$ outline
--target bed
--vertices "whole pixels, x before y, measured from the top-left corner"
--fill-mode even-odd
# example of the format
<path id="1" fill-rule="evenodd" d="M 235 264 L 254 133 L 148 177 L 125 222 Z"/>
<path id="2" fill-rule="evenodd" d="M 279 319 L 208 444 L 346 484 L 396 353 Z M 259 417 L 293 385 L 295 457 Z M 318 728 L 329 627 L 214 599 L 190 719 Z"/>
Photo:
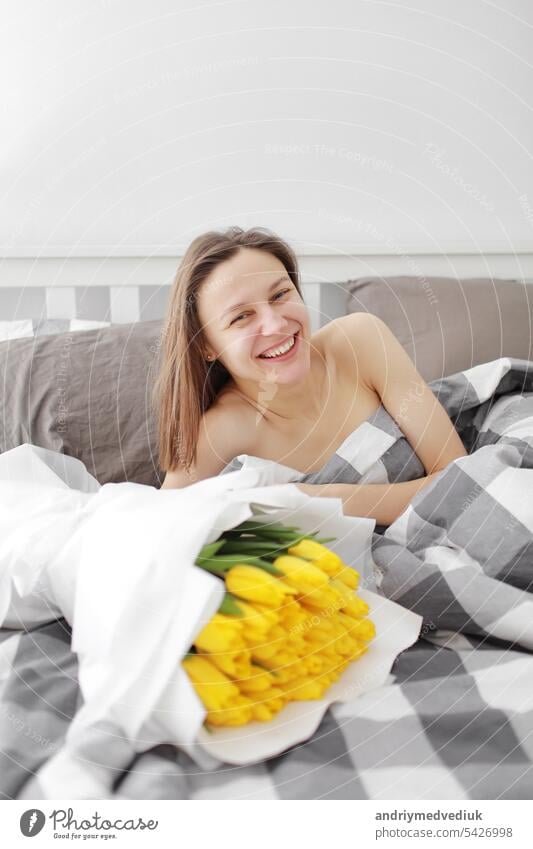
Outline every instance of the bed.
<path id="1" fill-rule="evenodd" d="M 529 686 L 533 673 L 530 578 L 533 574 L 533 494 L 533 353 L 531 348 L 529 288 L 517 282 L 429 280 L 397 278 L 349 281 L 347 310 L 370 310 L 388 321 L 452 416 L 471 453 L 465 461 L 476 464 L 469 491 L 460 488 L 456 464 L 452 464 L 386 532 L 376 533 L 374 552 L 384 594 L 424 615 L 419 640 L 397 657 L 387 684 L 351 702 L 331 706 L 312 739 L 258 765 L 242 767 L 207 762 L 201 768 L 181 750 L 162 744 L 138 755 L 104 728 L 76 752 L 94 774 L 100 789 L 99 798 L 152 799 L 514 799 L 531 798 L 533 787 L 533 701 Z M 155 454 L 155 430 L 149 403 L 149 389 L 159 347 L 159 319 L 126 325 L 40 334 L 2 343 L 0 352 L 4 389 L 2 452 L 27 441 L 78 457 L 100 482 L 130 480 L 158 487 L 161 477 Z M 0 791 L 4 799 L 56 799 L 49 764 L 60 754 L 68 726 L 80 706 L 76 656 L 70 648 L 70 628 L 63 618 L 24 632 L 0 629 Z M 489 493 L 506 513 L 504 526 L 511 540 L 521 540 L 520 548 L 491 561 L 490 575 L 461 542 L 458 514 L 476 517 Z M 462 352 L 454 340 L 446 362 L 446 348 L 424 348 L 438 332 L 446 335 L 445 306 L 457 332 L 457 302 L 467 303 L 466 321 L 480 298 L 489 322 L 493 316 L 487 298 L 494 297 L 506 332 L 481 329 L 477 337 L 471 318 Z M 501 488 L 496 480 L 502 471 L 520 473 L 517 483 Z M 477 451 L 487 449 L 499 467 L 474 460 Z M 491 608 L 484 616 L 479 594 L 490 600 Z M 513 399 L 513 418 L 509 421 L 507 400 Z M 394 447 L 387 439 L 380 456 Z M 398 309 L 389 309 L 392 292 Z M 426 295 L 428 284 L 436 302 Z M 433 548 L 439 557 L 426 557 Z"/>

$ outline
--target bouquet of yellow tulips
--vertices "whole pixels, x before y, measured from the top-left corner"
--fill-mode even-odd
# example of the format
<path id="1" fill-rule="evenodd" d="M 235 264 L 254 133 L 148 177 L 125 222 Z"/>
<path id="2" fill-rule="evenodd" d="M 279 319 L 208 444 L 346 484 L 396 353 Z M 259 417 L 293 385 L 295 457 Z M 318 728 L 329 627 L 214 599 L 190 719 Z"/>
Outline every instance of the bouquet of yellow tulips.
<path id="1" fill-rule="evenodd" d="M 369 605 L 356 595 L 360 574 L 323 544 L 334 538 L 315 539 L 313 534 L 302 535 L 298 528 L 276 523 L 246 521 L 222 534 L 217 541 L 203 546 L 195 564 L 219 577 L 225 581 L 225 594 L 217 613 L 198 633 L 182 664 L 207 712 L 206 726 L 238 726 L 254 721 L 268 721 L 290 701 L 321 699 L 328 687 L 337 680 L 346 667 L 367 651 L 367 645 L 376 635 L 374 623 L 367 617 Z"/>

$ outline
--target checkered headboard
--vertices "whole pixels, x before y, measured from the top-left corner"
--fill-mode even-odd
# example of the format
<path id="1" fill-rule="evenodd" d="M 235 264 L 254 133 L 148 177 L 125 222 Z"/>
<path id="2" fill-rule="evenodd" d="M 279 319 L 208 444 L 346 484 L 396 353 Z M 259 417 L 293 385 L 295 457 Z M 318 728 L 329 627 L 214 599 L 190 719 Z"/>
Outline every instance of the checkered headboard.
<path id="1" fill-rule="evenodd" d="M 0 287 L 0 321 L 59 319 L 83 319 L 109 322 L 117 324 L 146 320 L 160 319 L 164 317 L 171 286 L 128 286 L 58 287 Z"/>

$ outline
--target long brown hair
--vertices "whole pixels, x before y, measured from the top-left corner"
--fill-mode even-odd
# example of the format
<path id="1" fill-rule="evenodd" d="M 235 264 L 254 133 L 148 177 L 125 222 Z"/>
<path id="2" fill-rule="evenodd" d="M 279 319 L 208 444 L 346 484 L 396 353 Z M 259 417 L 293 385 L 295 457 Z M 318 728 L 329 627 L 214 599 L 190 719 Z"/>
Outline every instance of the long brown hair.
<path id="1" fill-rule="evenodd" d="M 204 357 L 204 338 L 197 308 L 199 290 L 205 279 L 218 264 L 232 257 L 243 247 L 261 250 L 274 256 L 282 263 L 301 298 L 302 294 L 296 256 L 288 244 L 266 228 L 255 227 L 247 230 L 234 226 L 224 231 L 210 231 L 194 239 L 180 262 L 172 287 L 163 327 L 159 369 L 154 388 L 153 399 L 158 417 L 159 467 L 165 471 L 178 467 L 189 469 L 196 459 L 196 445 L 202 415 L 212 405 L 218 394 L 230 378 L 229 371 L 217 360 L 207 363 Z"/>

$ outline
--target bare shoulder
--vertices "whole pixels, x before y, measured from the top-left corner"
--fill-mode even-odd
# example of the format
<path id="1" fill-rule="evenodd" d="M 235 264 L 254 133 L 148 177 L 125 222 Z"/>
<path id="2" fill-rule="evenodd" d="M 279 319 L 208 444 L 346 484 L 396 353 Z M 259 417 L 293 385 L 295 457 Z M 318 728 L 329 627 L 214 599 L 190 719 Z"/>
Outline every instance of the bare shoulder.
<path id="1" fill-rule="evenodd" d="M 346 368 L 351 378 L 354 373 L 354 363 L 361 383 L 370 383 L 369 374 L 371 353 L 376 341 L 387 327 L 377 316 L 369 313 L 359 312 L 342 316 L 331 321 L 320 330 L 326 331 L 325 344 L 340 373 L 346 373 Z"/>
<path id="2" fill-rule="evenodd" d="M 251 429 L 253 422 L 252 409 L 237 394 L 231 391 L 226 391 L 219 396 L 211 407 L 204 413 L 202 421 L 206 433 L 222 448 L 226 446 L 225 454 L 233 452 L 232 457 L 240 453 L 245 453 L 251 443 Z"/>
<path id="3" fill-rule="evenodd" d="M 250 409 L 238 398 L 229 395 L 225 395 L 205 412 L 201 421 L 198 442 L 198 453 L 202 452 L 207 455 L 214 454 L 220 462 L 221 469 L 235 456 L 247 452 L 251 443 L 251 422 Z"/>
<path id="4" fill-rule="evenodd" d="M 180 468 L 168 471 L 161 488 L 182 488 L 201 480 L 218 475 L 235 456 L 247 452 L 249 443 L 247 421 L 243 411 L 233 400 L 225 397 L 207 410 L 201 418 L 198 432 L 195 464 L 189 469 Z"/>
<path id="5" fill-rule="evenodd" d="M 378 316 L 364 312 L 355 312 L 335 319 L 329 322 L 323 329 L 328 329 L 331 343 L 338 350 L 348 349 L 363 352 L 361 343 L 368 342 L 369 337 L 374 337 L 381 332 L 386 325 Z"/>

